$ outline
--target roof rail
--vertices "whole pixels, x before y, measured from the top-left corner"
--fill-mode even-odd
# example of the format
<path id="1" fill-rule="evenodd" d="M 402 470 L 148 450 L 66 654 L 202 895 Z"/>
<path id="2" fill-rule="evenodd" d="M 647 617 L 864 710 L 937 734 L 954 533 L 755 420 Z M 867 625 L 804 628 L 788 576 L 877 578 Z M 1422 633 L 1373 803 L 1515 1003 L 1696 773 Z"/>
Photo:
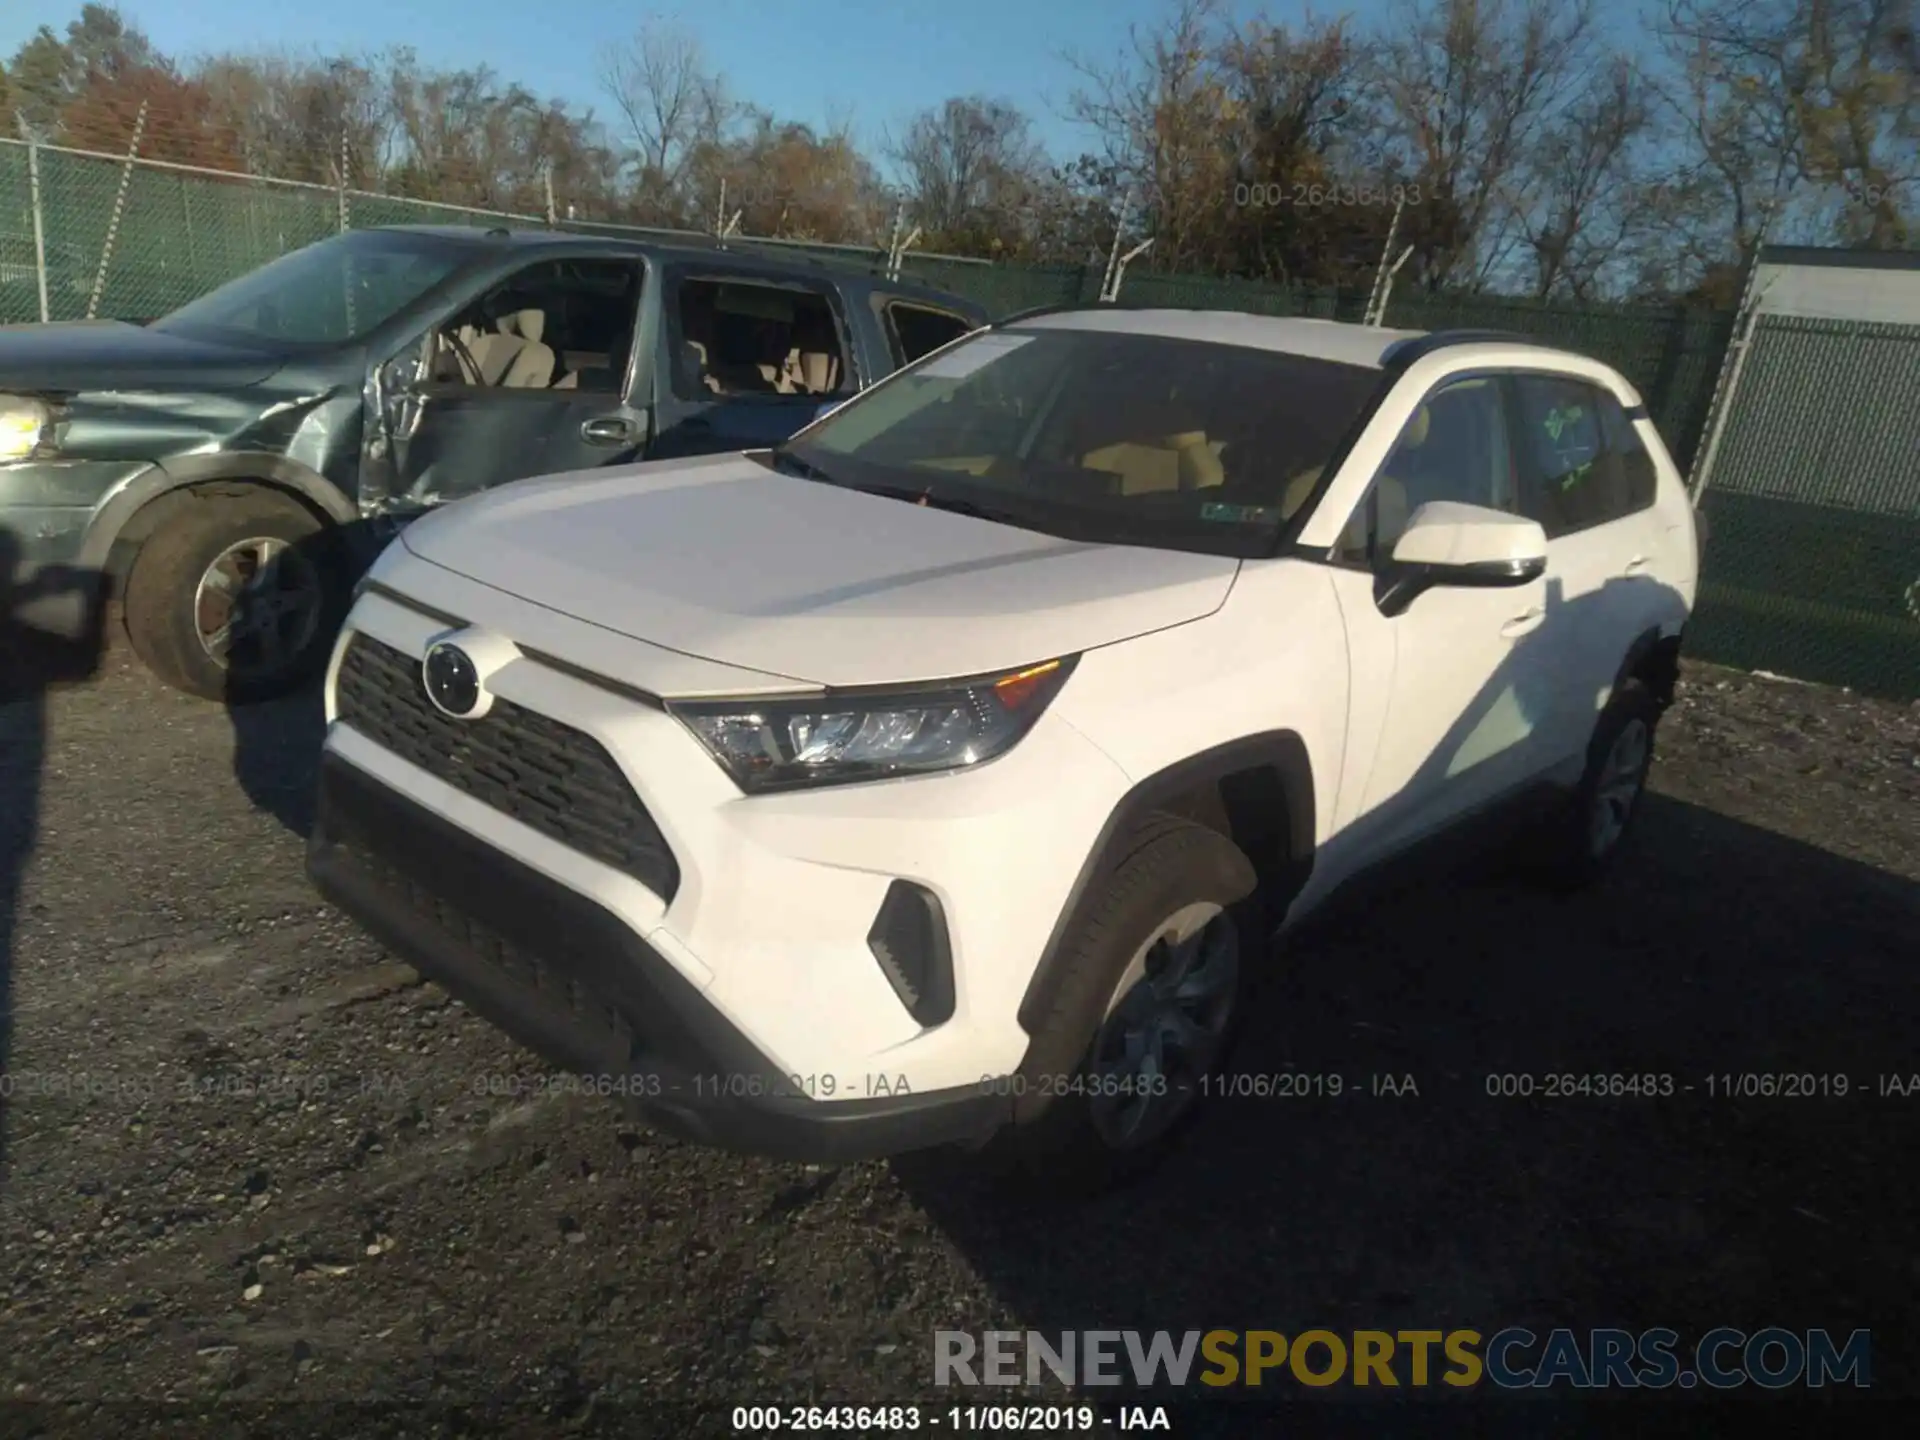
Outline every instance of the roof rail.
<path id="1" fill-rule="evenodd" d="M 1072 302 L 1034 307 L 1008 315 L 992 323 L 995 327 L 1022 320 L 1055 314 L 1085 312 L 1100 312 L 1120 310 L 1204 310 L 1205 307 L 1184 306 L 1161 303 L 1140 303 L 1122 299 L 1109 301 Z"/>
<path id="2" fill-rule="evenodd" d="M 1387 369 L 1404 369 L 1426 356 L 1451 346 L 1481 343 L 1504 343 L 1528 345 L 1541 345 L 1546 343 L 1537 337 L 1516 332 L 1479 328 L 1462 328 L 1435 331 L 1397 342 L 1382 353 L 1380 364 Z"/>

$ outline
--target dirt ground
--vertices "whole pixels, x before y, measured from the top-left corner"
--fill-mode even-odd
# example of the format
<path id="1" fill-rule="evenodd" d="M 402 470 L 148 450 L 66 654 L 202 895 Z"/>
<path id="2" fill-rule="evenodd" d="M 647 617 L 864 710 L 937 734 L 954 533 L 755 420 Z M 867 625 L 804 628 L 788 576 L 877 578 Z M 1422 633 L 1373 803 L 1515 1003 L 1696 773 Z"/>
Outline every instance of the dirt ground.
<path id="1" fill-rule="evenodd" d="M 211 1434 L 216 1420 L 317 1433 L 729 1434 L 736 1404 L 952 1402 L 930 1388 L 932 1331 L 1010 1329 L 1667 1327 L 1873 1330 L 1873 1392 L 1826 1396 L 1841 1407 L 1916 1397 L 1920 1096 L 1882 1095 L 1883 1077 L 1920 1074 L 1920 709 L 1691 666 L 1630 856 L 1598 890 L 1566 901 L 1493 879 L 1423 888 L 1320 926 L 1291 948 L 1230 1069 L 1343 1074 L 1344 1098 L 1216 1100 L 1168 1169 L 1068 1220 L 1018 1208 L 908 1165 L 816 1169 L 710 1153 L 638 1130 L 602 1101 L 489 1095 L 486 1077 L 536 1076 L 542 1068 L 320 904 L 304 880 L 302 842 L 319 720 L 313 696 L 235 714 L 169 693 L 118 654 L 96 682 L 0 706 L 0 934 L 0 994 L 12 1013 L 0 1196 L 0 1433 L 132 1434 L 180 1405 L 172 1434 Z M 1311 1401 L 1387 1434 L 1525 1418 L 1531 1434 L 1555 1433 L 1578 1397 L 1475 1393 L 1390 1425 L 1370 1394 L 1338 1386 Z M 1682 1088 L 1663 1100 L 1489 1096 L 1490 1074 L 1671 1073 Z M 1709 1076 L 1788 1073 L 1848 1077 L 1847 1098 L 1726 1098 Z M 1273 1434 L 1244 1397 L 1180 1411 L 1176 1434 Z M 1418 1096 L 1352 1094 L 1373 1073 L 1414 1077 Z M 1668 1392 L 1621 1401 L 1647 1422 L 1688 1408 Z M 482 1411 L 339 1408 L 393 1401 L 489 1405 Z M 1744 1407 L 1757 1423 L 1789 1402 L 1757 1394 Z"/>

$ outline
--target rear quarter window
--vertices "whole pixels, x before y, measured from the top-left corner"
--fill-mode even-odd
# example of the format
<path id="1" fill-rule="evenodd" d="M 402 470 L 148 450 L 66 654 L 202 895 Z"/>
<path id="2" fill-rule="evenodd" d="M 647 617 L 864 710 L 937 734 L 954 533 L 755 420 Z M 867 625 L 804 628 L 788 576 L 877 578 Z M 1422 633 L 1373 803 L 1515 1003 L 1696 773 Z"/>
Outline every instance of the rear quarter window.
<path id="1" fill-rule="evenodd" d="M 1614 397 L 1594 385 L 1575 377 L 1525 374 L 1514 377 L 1516 446 L 1522 470 L 1521 512 L 1540 522 L 1549 537 L 1573 533 L 1620 519 L 1653 503 L 1651 462 Z"/>
<path id="2" fill-rule="evenodd" d="M 893 300 L 885 303 L 884 319 L 895 368 L 912 363 L 976 328 L 973 322 L 955 313 L 904 300 Z"/>

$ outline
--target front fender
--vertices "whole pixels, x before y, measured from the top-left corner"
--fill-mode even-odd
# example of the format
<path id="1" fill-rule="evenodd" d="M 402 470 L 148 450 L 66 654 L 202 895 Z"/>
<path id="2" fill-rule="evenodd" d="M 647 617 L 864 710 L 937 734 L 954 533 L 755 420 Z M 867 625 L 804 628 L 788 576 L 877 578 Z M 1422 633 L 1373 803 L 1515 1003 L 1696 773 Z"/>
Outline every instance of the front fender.
<path id="1" fill-rule="evenodd" d="M 135 518 L 149 504 L 167 494 L 191 486 L 220 481 L 268 484 L 297 496 L 336 524 L 347 525 L 359 519 L 354 502 L 337 486 L 316 471 L 286 457 L 263 452 L 222 452 L 166 459 L 131 476 L 103 498 L 94 513 L 78 559 L 81 565 L 105 571 L 113 548 Z"/>

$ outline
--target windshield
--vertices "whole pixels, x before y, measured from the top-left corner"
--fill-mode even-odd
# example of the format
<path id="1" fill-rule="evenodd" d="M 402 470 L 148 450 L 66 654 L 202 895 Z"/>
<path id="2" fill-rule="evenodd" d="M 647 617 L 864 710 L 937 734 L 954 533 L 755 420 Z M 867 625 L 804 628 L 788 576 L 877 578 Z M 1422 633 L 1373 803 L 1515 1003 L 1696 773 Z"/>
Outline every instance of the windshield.
<path id="1" fill-rule="evenodd" d="M 814 477 L 980 514 L 1071 538 L 1254 555 L 1268 552 L 1281 526 L 1303 505 L 1379 386 L 1379 370 L 1281 352 L 1142 334 L 1056 328 L 1013 329 L 982 333 L 936 355 L 819 422 L 788 447 L 788 455 Z"/>
<path id="2" fill-rule="evenodd" d="M 468 246 L 442 237 L 387 231 L 349 232 L 293 252 L 240 277 L 154 322 L 154 329 L 215 331 L 226 338 L 309 345 L 347 342 L 363 338 L 465 264 L 472 252 Z"/>

